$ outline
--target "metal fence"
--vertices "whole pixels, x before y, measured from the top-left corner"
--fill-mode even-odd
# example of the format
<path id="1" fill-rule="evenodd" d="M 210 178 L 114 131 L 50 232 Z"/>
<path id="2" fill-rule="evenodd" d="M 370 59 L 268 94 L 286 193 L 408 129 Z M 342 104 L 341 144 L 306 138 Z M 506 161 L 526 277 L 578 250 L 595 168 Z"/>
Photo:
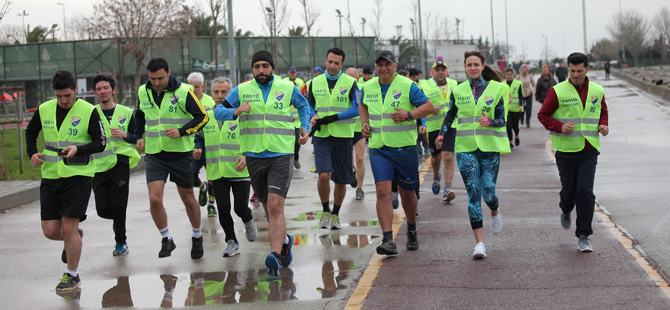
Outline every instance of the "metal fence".
<path id="1" fill-rule="evenodd" d="M 119 41 L 108 39 L 75 41 L 0 46 L 0 82 L 6 86 L 23 86 L 26 92 L 26 103 L 28 108 L 35 107 L 52 95 L 50 81 L 56 70 L 68 70 L 73 72 L 78 79 L 82 79 L 86 88 L 80 89 L 84 94 L 93 87 L 89 84 L 92 78 L 101 72 L 119 72 L 122 58 Z M 146 75 L 145 65 L 152 57 L 163 57 L 168 61 L 173 75 L 181 79 L 193 71 L 202 71 L 209 78 L 213 78 L 215 51 L 213 41 L 208 37 L 199 37 L 191 39 L 171 38 L 158 38 L 145 58 L 142 70 L 143 80 Z M 327 50 L 334 46 L 339 46 L 347 53 L 346 65 L 362 66 L 366 64 L 372 64 L 375 51 L 375 37 L 314 37 L 312 48 L 315 65 L 323 65 Z M 305 78 L 311 71 L 308 40 L 304 37 L 279 37 L 277 45 L 277 58 L 275 62 L 276 73 L 286 73 L 289 66 L 296 66 Z M 238 76 L 244 79 L 250 72 L 250 63 L 253 53 L 259 50 L 273 51 L 274 39 L 270 37 L 241 37 L 235 39 Z M 133 90 L 138 85 L 130 85 L 135 68 L 135 58 L 129 54 L 124 61 L 124 85 L 117 86 Z M 223 37 L 219 43 L 220 75 L 229 76 L 228 41 Z"/>

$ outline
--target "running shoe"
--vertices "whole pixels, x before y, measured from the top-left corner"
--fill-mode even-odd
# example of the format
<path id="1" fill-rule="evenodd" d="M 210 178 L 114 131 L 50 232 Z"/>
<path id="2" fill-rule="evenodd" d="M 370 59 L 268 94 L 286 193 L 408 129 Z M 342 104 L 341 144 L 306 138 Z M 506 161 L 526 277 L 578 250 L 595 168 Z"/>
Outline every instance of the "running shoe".
<path id="1" fill-rule="evenodd" d="M 202 236 L 198 238 L 192 237 L 192 241 L 191 258 L 194 259 L 198 259 L 202 258 L 204 254 L 203 245 L 203 238 Z"/>
<path id="2" fill-rule="evenodd" d="M 491 220 L 492 222 L 492 230 L 494 234 L 498 234 L 502 231 L 503 225 L 502 220 L 502 216 L 499 211 L 497 216 L 492 216 Z"/>
<path id="3" fill-rule="evenodd" d="M 272 276 L 278 277 L 279 275 L 279 271 L 281 270 L 282 266 L 280 262 L 279 254 L 275 253 L 277 252 L 271 252 L 266 258 L 265 262 L 266 266 L 268 269 L 268 274 Z"/>
<path id="4" fill-rule="evenodd" d="M 358 183 L 356 173 L 356 169 L 354 169 L 352 175 L 352 180 L 350 184 L 351 187 L 353 188 L 357 188 Z"/>
<path id="5" fill-rule="evenodd" d="M 231 257 L 236 255 L 239 254 L 239 244 L 233 240 L 232 239 L 227 241 L 227 246 L 222 255 L 224 257 Z"/>
<path id="6" fill-rule="evenodd" d="M 342 228 L 340 222 L 339 216 L 335 214 L 332 214 L 330 218 L 330 226 L 331 230 L 335 230 L 340 229 Z"/>
<path id="7" fill-rule="evenodd" d="M 331 215 L 330 212 L 323 212 L 319 222 L 319 227 L 325 229 L 331 228 L 330 227 L 330 219 Z"/>
<path id="8" fill-rule="evenodd" d="M 255 241 L 255 240 L 257 236 L 257 228 L 253 220 L 253 219 L 249 221 L 245 223 L 244 222 L 245 228 L 245 233 L 247 240 L 251 242 Z"/>
<path id="9" fill-rule="evenodd" d="M 207 189 L 208 191 L 208 183 L 206 182 L 202 182 L 203 186 L 203 187 L 199 189 L 199 203 L 201 207 L 203 207 L 207 204 L 208 200 Z"/>
<path id="10" fill-rule="evenodd" d="M 122 256 L 128 254 L 129 250 L 128 251 L 128 246 L 126 242 L 122 242 L 124 243 L 116 243 L 115 248 L 115 249 L 113 252 L 113 256 Z"/>
<path id="11" fill-rule="evenodd" d="M 61 258 L 62 262 L 66 264 L 67 264 L 67 259 L 65 247 L 62 251 Z M 78 232 L 80 236 L 80 238 L 83 238 L 83 234 L 84 234 L 82 229 L 80 228 L 78 228 Z"/>
<path id="12" fill-rule="evenodd" d="M 294 239 L 292 235 L 288 234 L 287 235 L 288 239 L 288 243 L 283 243 L 281 251 L 279 255 L 280 262 L 282 267 L 287 267 L 291 264 L 293 256 L 292 253 L 292 247 Z"/>
<path id="13" fill-rule="evenodd" d="M 397 209 L 399 205 L 399 203 L 398 192 L 392 192 L 391 196 L 392 204 L 393 209 Z"/>
<path id="14" fill-rule="evenodd" d="M 418 250 L 419 246 L 418 238 L 416 230 L 412 231 L 407 230 L 407 238 L 406 249 L 412 251 Z"/>
<path id="15" fill-rule="evenodd" d="M 432 185 L 432 191 L 434 195 L 438 195 L 440 191 L 441 187 L 441 182 L 440 184 L 441 178 L 441 173 L 438 179 L 434 179 Z"/>
<path id="16" fill-rule="evenodd" d="M 255 191 L 254 192 L 250 199 L 250 202 L 258 202 L 259 200 Z"/>
<path id="17" fill-rule="evenodd" d="M 455 192 L 454 192 L 450 189 L 445 189 L 443 196 L 443 203 L 450 203 L 456 197 Z"/>
<path id="18" fill-rule="evenodd" d="M 301 165 L 299 161 L 298 160 L 294 160 L 294 165 L 295 169 L 300 169 L 301 167 Z"/>
<path id="19" fill-rule="evenodd" d="M 486 256 L 486 249 L 484 243 L 480 242 L 475 246 L 473 254 L 473 258 L 478 259 L 487 257 Z"/>
<path id="20" fill-rule="evenodd" d="M 356 190 L 356 194 L 355 198 L 356 200 L 360 200 L 364 199 L 365 193 L 364 195 L 364 191 L 360 188 L 357 188 Z"/>
<path id="21" fill-rule="evenodd" d="M 592 252 L 593 250 L 590 240 L 587 235 L 580 235 L 579 238 L 578 243 L 579 251 L 584 252 Z"/>
<path id="22" fill-rule="evenodd" d="M 571 225 L 571 218 L 570 213 L 565 213 L 561 212 L 560 218 L 560 222 L 563 229 L 568 230 L 570 229 Z"/>
<path id="23" fill-rule="evenodd" d="M 173 240 L 167 237 L 163 237 L 161 243 L 161 249 L 159 252 L 158 257 L 160 258 L 167 257 L 171 256 L 171 252 L 176 248 L 176 246 Z"/>
<path id="24" fill-rule="evenodd" d="M 392 239 L 388 238 L 390 239 L 383 240 L 381 244 L 376 248 L 376 253 L 380 255 L 398 255 L 397 248 L 395 243 Z"/>
<path id="25" fill-rule="evenodd" d="M 60 280 L 61 281 L 57 284 L 56 291 L 59 292 L 65 292 L 74 290 L 78 287 L 80 286 L 81 282 L 79 275 L 75 276 L 73 276 L 66 272 Z"/>
<path id="26" fill-rule="evenodd" d="M 515 140 L 514 142 L 515 146 L 519 146 L 520 144 L 520 140 L 518 136 L 514 138 L 516 139 Z"/>
<path id="27" fill-rule="evenodd" d="M 208 217 L 216 217 L 217 215 L 217 211 L 214 205 L 213 204 L 209 204 L 207 208 L 208 213 Z"/>

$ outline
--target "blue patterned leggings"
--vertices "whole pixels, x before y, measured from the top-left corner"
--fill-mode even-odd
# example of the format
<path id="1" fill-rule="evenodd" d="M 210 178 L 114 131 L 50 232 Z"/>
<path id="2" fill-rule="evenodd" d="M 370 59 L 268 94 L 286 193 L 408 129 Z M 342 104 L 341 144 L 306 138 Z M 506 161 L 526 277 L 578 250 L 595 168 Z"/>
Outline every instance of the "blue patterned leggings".
<path id="1" fill-rule="evenodd" d="M 500 161 L 500 154 L 496 152 L 484 152 L 477 150 L 473 152 L 456 154 L 458 166 L 468 194 L 468 210 L 470 223 L 473 230 L 483 227 L 483 220 L 481 202 L 482 196 L 490 210 L 497 210 L 499 206 L 499 199 L 495 193 Z"/>

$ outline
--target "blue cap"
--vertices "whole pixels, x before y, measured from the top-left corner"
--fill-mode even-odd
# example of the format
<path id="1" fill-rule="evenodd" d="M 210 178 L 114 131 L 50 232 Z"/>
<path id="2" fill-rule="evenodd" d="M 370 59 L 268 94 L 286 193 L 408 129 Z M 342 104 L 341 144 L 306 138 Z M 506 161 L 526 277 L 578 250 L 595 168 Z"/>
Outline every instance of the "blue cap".
<path id="1" fill-rule="evenodd" d="M 313 73 L 318 73 L 316 72 L 323 73 L 323 69 L 319 66 L 316 66 L 315 68 L 314 66 Z"/>
<path id="2" fill-rule="evenodd" d="M 289 67 L 288 71 L 290 72 L 294 72 L 298 71 L 296 69 L 296 67 L 292 66 L 290 67 Z"/>

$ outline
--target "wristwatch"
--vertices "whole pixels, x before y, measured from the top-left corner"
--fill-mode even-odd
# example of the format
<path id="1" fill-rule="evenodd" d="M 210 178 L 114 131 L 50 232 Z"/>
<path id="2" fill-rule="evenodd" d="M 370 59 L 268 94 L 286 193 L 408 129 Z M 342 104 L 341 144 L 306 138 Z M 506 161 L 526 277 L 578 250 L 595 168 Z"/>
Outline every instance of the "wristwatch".
<path id="1" fill-rule="evenodd" d="M 412 114 L 410 114 L 412 113 L 408 111 L 407 114 L 406 121 L 412 121 L 414 119 Z"/>

